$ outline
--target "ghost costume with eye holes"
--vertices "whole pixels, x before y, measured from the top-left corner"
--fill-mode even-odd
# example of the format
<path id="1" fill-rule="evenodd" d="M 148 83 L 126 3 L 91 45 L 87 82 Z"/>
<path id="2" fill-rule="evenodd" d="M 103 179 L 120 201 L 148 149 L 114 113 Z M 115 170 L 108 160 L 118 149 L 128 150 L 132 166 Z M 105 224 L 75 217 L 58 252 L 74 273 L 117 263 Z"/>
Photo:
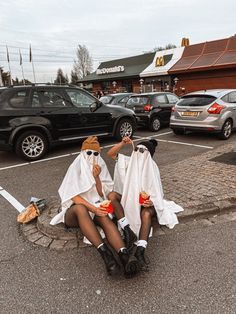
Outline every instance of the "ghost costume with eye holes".
<path id="1" fill-rule="evenodd" d="M 83 150 L 80 154 L 73 162 L 68 169 L 66 174 L 60 187 L 58 191 L 61 199 L 61 207 L 62 211 L 58 214 L 51 220 L 50 224 L 54 225 L 64 221 L 64 217 L 67 210 L 73 203 L 72 198 L 78 195 L 80 196 L 90 203 L 97 207 L 103 200 L 99 195 L 96 188 L 96 183 L 92 173 L 93 164 L 98 164 L 101 168 L 101 172 L 99 176 L 102 184 L 103 193 L 105 200 L 109 193 L 113 188 L 113 182 L 106 165 L 103 159 L 99 156 L 93 156 L 95 154 L 87 155 L 87 150 Z M 90 212 L 91 217 L 95 215 Z"/>
<path id="2" fill-rule="evenodd" d="M 148 151 L 143 152 L 145 153 L 135 152 L 132 153 L 131 157 L 128 157 L 121 154 L 118 155 L 118 159 L 115 167 L 114 180 L 114 190 L 119 192 L 123 191 L 122 196 L 121 203 L 124 209 L 125 215 L 129 222 L 132 229 L 136 234 L 138 236 L 141 224 L 140 211 L 141 208 L 139 202 L 139 192 L 144 191 L 150 195 L 150 199 L 153 203 L 157 216 L 159 224 L 165 225 L 169 228 L 173 228 L 179 222 L 175 213 L 183 211 L 183 208 L 172 201 L 164 200 L 164 196 L 158 167 Z M 138 146 L 145 148 L 144 146 L 140 145 Z"/>

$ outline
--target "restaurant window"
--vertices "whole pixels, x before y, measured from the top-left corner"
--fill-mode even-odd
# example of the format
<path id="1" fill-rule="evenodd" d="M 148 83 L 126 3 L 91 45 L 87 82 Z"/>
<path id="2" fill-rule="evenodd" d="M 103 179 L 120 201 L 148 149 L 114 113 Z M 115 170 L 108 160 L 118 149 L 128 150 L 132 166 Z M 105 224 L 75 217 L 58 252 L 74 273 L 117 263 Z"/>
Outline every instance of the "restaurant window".
<path id="1" fill-rule="evenodd" d="M 111 87 L 112 86 L 110 82 L 102 82 L 101 87 L 102 85 L 102 91 L 109 91 Z"/>

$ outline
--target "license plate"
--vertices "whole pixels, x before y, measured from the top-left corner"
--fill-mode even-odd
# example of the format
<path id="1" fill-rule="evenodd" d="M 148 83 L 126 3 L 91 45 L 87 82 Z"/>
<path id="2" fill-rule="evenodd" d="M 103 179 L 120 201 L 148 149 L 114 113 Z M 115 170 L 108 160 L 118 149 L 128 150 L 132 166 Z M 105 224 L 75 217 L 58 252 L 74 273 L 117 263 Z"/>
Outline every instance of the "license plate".
<path id="1" fill-rule="evenodd" d="M 181 116 L 186 116 L 197 117 L 199 114 L 199 112 L 195 111 L 184 111 L 186 112 L 181 112 Z"/>

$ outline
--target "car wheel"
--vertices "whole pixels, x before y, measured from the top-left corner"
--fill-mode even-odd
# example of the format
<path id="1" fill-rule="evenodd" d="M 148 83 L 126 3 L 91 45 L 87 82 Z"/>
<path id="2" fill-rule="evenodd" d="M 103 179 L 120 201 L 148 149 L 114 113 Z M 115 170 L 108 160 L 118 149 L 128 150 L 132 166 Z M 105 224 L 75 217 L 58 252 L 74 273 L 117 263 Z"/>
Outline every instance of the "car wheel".
<path id="1" fill-rule="evenodd" d="M 219 138 L 225 140 L 229 139 L 230 136 L 232 132 L 232 122 L 229 118 L 228 120 L 226 120 L 224 124 L 220 133 L 219 134 Z"/>
<path id="2" fill-rule="evenodd" d="M 121 141 L 122 138 L 126 136 L 131 138 L 133 134 L 134 130 L 134 125 L 132 121 L 128 119 L 121 119 L 118 123 L 115 132 L 115 136 L 118 141 Z"/>
<path id="3" fill-rule="evenodd" d="M 19 136 L 16 141 L 15 148 L 16 154 L 20 157 L 26 160 L 31 161 L 37 160 L 42 158 L 46 153 L 48 150 L 48 142 L 46 138 L 42 133 L 35 131 L 27 131 Z"/>
<path id="4" fill-rule="evenodd" d="M 153 117 L 155 118 L 152 118 L 149 124 L 149 128 L 151 130 L 149 131 L 156 132 L 160 129 L 161 125 L 160 120 L 158 117 Z"/>
<path id="5" fill-rule="evenodd" d="M 183 135 L 185 133 L 184 130 L 180 129 L 172 129 L 173 133 L 177 135 Z"/>

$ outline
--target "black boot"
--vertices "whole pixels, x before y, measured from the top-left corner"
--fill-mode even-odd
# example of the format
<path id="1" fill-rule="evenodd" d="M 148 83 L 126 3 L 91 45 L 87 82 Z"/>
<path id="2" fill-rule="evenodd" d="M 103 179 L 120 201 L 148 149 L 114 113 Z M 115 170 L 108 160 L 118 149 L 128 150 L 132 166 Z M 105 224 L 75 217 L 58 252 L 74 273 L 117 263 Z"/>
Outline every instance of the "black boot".
<path id="1" fill-rule="evenodd" d="M 126 245 L 126 247 L 128 250 L 129 252 L 133 247 L 134 243 L 137 239 L 137 237 L 133 231 L 131 229 L 129 225 L 126 225 L 123 230 L 124 236 L 124 241 Z"/>
<path id="2" fill-rule="evenodd" d="M 135 256 L 130 256 L 127 249 L 126 248 L 124 249 L 118 253 L 119 256 L 122 264 L 124 268 L 124 273 L 125 277 L 130 278 L 134 276 L 138 273 L 139 269 L 139 264 Z"/>
<path id="3" fill-rule="evenodd" d="M 140 270 L 144 271 L 148 271 L 149 269 L 148 267 L 149 261 L 150 260 L 146 259 L 144 254 L 145 252 L 145 248 L 141 246 L 137 246 L 137 248 L 135 254 L 134 254 L 138 261 L 139 262 Z"/>
<path id="4" fill-rule="evenodd" d="M 111 251 L 105 243 L 103 243 L 103 245 L 98 248 L 98 251 L 101 255 L 105 263 L 108 274 L 109 275 L 115 275 L 119 270 L 119 266 Z"/>

